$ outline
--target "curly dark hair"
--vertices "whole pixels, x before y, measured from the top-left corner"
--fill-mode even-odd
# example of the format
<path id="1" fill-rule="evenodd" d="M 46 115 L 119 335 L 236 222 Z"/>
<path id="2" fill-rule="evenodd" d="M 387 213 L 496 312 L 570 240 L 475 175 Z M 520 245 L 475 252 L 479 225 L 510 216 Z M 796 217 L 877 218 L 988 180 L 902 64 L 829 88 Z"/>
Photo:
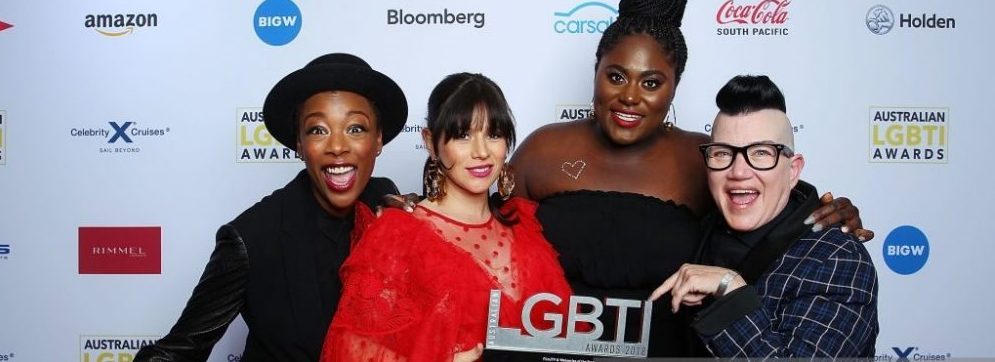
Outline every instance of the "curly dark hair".
<path id="1" fill-rule="evenodd" d="M 600 40 L 596 53 L 595 70 L 599 66 L 602 56 L 613 49 L 623 37 L 634 34 L 647 34 L 658 42 L 674 67 L 676 76 L 675 84 L 679 82 L 687 60 L 687 48 L 683 34 L 679 28 L 682 20 L 687 0 L 621 0 L 619 4 L 619 17 L 605 31 Z"/>

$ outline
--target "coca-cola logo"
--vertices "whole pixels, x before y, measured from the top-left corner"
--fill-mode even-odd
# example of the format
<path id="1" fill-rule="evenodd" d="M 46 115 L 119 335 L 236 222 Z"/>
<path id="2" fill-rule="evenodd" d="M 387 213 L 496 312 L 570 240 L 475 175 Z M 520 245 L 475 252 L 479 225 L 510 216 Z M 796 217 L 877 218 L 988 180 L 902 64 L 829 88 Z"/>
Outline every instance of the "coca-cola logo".
<path id="1" fill-rule="evenodd" d="M 745 5 L 736 5 L 733 0 L 726 0 L 717 12 L 716 19 L 719 24 L 774 24 L 779 25 L 784 24 L 788 18 L 787 6 L 792 2 L 789 0 L 760 0 L 757 4 Z"/>

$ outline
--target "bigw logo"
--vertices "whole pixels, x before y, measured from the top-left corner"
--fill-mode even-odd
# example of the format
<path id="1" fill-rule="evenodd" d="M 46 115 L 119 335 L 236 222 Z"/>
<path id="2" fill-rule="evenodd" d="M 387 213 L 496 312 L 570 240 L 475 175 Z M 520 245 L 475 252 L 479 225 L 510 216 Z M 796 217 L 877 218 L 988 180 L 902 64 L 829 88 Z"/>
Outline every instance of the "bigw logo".
<path id="1" fill-rule="evenodd" d="M 926 247 L 925 245 L 888 245 L 887 248 L 887 254 L 894 256 L 911 256 L 909 255 L 919 256 L 923 255 Z"/>

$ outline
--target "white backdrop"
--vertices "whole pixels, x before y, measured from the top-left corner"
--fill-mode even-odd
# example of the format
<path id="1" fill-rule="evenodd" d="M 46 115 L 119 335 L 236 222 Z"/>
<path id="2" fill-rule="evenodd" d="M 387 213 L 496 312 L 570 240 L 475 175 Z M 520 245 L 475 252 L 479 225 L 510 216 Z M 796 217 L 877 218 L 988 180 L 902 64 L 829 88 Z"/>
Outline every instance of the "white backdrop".
<path id="1" fill-rule="evenodd" d="M 518 1 L 306 1 L 185 1 L 105 0 L 81 2 L 8 0 L 0 3 L 0 216 L 0 361 L 128 361 L 132 345 L 165 334 L 178 316 L 212 250 L 215 229 L 291 178 L 303 165 L 296 160 L 240 158 L 271 141 L 254 117 L 272 84 L 323 52 L 352 52 L 399 82 L 410 102 L 409 129 L 385 148 L 374 173 L 392 178 L 404 192 L 420 191 L 420 174 L 425 155 L 418 145 L 429 90 L 446 75 L 458 71 L 483 72 L 502 86 L 516 114 L 520 140 L 540 125 L 559 120 L 558 110 L 584 108 L 591 101 L 594 55 L 600 27 L 614 18 L 617 3 L 580 0 Z M 993 156 L 987 146 L 995 129 L 989 114 L 995 47 L 989 37 L 995 30 L 990 18 L 995 3 L 979 0 L 940 1 L 694 0 L 689 3 L 682 28 L 689 44 L 689 61 L 675 100 L 677 126 L 705 133 L 715 113 L 714 94 L 731 76 L 744 73 L 769 74 L 787 95 L 788 113 L 797 128 L 796 143 L 809 162 L 802 176 L 823 190 L 850 197 L 859 205 L 865 224 L 878 234 L 867 246 L 877 265 L 880 283 L 878 355 L 915 358 L 995 357 L 990 338 L 993 263 L 994 246 L 984 227 L 992 222 L 995 191 L 985 184 Z M 105 249 L 105 255 L 89 255 L 80 227 L 159 227 L 159 240 L 120 241 L 131 249 Z M 429 13 L 483 13 L 462 24 L 389 24 L 391 11 L 415 15 Z M 210 361 L 237 361 L 246 329 L 237 321 L 214 351 Z M 873 159 L 875 150 L 887 151 L 944 154 L 943 159 Z M 92 274 L 80 261 L 98 260 L 123 274 Z M 271 25 L 273 15 L 294 26 L 268 26 L 256 32 L 260 15 Z M 751 8 L 728 12 L 728 6 L 761 8 L 758 17 L 735 18 Z M 915 122 L 902 114 L 941 117 L 931 122 Z M 102 15 L 120 16 L 121 24 L 102 23 Z M 130 140 L 114 139 L 116 125 Z"/>

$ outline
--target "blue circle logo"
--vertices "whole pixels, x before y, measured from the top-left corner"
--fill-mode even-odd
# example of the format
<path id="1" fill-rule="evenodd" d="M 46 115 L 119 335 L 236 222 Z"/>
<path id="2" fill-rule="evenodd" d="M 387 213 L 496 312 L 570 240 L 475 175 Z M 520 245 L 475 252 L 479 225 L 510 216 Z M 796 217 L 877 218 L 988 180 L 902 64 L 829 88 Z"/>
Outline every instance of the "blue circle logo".
<path id="1" fill-rule="evenodd" d="M 926 235 L 918 229 L 912 226 L 905 225 L 897 228 L 888 234 L 883 245 L 883 253 L 884 259 L 889 268 L 898 274 L 909 275 L 917 272 L 924 266 L 928 259 L 930 250 L 928 241 Z"/>
<path id="2" fill-rule="evenodd" d="M 302 25 L 302 18 L 301 13 L 297 5 L 292 0 L 265 0 L 257 9 L 253 18 L 255 31 L 258 37 L 267 44 L 274 46 L 282 46 L 294 40 L 299 33 Z"/>
<path id="3" fill-rule="evenodd" d="M 888 33 L 895 25 L 893 12 L 888 7 L 881 5 L 875 5 L 870 9 L 866 15 L 866 25 L 871 32 L 878 35 L 882 35 Z"/>

